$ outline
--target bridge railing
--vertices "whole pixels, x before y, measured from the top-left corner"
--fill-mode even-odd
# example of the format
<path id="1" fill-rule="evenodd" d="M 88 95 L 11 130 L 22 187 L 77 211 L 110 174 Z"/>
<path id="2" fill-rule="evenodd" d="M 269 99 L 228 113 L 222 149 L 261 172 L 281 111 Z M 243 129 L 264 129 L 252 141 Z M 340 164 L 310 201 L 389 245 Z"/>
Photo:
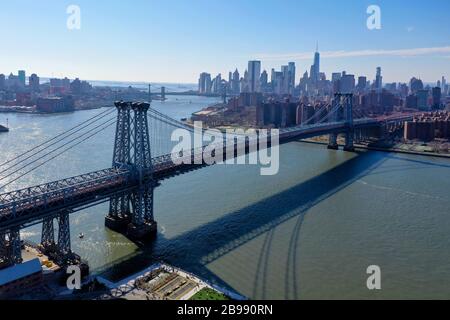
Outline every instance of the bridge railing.
<path id="1" fill-rule="evenodd" d="M 117 169 L 107 169 L 98 171 L 45 184 L 24 189 L 3 194 L 0 195 L 0 222 L 20 216 L 25 211 L 42 206 L 51 206 L 52 203 L 58 201 L 65 201 L 78 194 L 91 191 L 95 191 L 97 188 L 126 183 L 130 175 L 129 171 Z"/>

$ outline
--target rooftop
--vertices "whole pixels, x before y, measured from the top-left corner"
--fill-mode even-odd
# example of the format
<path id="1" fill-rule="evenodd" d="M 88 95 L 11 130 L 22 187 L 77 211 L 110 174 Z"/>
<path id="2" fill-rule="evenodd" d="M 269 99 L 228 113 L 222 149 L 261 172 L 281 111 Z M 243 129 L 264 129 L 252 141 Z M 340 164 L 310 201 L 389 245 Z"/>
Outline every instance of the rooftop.
<path id="1" fill-rule="evenodd" d="M 39 272 L 42 272 L 41 264 L 39 259 L 34 259 L 27 262 L 20 264 L 1 270 L 0 271 L 0 287 L 14 281 L 18 280 Z"/>

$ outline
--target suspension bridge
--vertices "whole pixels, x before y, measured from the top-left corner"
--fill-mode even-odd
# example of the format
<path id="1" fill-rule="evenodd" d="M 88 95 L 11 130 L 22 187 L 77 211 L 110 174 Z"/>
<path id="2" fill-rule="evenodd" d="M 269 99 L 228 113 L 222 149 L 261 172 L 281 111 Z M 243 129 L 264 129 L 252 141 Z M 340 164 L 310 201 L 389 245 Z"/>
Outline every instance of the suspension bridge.
<path id="1" fill-rule="evenodd" d="M 157 225 L 153 212 L 153 192 L 166 179 L 214 164 L 203 160 L 204 149 L 214 147 L 215 153 L 222 152 L 231 160 L 239 156 L 242 149 L 247 155 L 263 148 L 272 148 L 273 138 L 264 137 L 265 142 L 261 145 L 262 136 L 258 133 L 254 136 L 225 136 L 222 141 L 212 141 L 185 153 L 172 151 L 177 142 L 171 141 L 171 133 L 177 129 L 184 129 L 192 134 L 196 132 L 194 128 L 151 108 L 149 103 L 116 102 L 115 107 L 102 112 L 57 136 L 15 157 L 0 165 L 0 187 L 4 190 L 20 179 L 74 148 L 110 127 L 116 126 L 112 166 L 109 168 L 18 190 L 11 190 L 0 195 L 0 268 L 22 263 L 20 230 L 36 224 L 42 224 L 41 249 L 62 264 L 78 263 L 81 259 L 71 250 L 69 214 L 109 201 L 109 212 L 105 219 L 106 227 L 121 233 L 134 240 L 151 239 L 156 233 Z M 345 134 L 345 150 L 353 151 L 354 140 L 361 136 L 366 129 L 389 125 L 397 125 L 413 116 L 408 115 L 380 119 L 368 118 L 354 118 L 351 94 L 336 94 L 332 104 L 322 107 L 315 115 L 298 126 L 277 131 L 277 143 L 283 144 L 295 140 L 318 136 L 329 135 L 329 148 L 337 150 L 337 134 Z M 57 236 L 55 232 L 55 222 L 57 226 Z"/>

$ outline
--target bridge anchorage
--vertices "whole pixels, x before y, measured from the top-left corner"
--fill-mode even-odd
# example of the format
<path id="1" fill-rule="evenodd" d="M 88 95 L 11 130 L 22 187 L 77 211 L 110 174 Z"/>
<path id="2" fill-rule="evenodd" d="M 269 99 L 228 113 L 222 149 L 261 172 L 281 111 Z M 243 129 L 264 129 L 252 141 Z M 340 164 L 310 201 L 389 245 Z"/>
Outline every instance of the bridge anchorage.
<path id="1" fill-rule="evenodd" d="M 108 216 L 105 219 L 105 226 L 112 230 L 123 233 L 131 239 L 142 240 L 151 238 L 156 234 L 157 226 L 153 213 L 153 198 L 154 188 L 158 185 L 153 178 L 153 169 L 151 153 L 149 129 L 147 113 L 150 107 L 149 103 L 116 102 L 115 105 L 118 111 L 116 132 L 112 166 L 116 169 L 124 169 L 129 171 L 131 180 L 136 187 L 129 191 L 114 195 L 110 199 L 110 207 Z"/>

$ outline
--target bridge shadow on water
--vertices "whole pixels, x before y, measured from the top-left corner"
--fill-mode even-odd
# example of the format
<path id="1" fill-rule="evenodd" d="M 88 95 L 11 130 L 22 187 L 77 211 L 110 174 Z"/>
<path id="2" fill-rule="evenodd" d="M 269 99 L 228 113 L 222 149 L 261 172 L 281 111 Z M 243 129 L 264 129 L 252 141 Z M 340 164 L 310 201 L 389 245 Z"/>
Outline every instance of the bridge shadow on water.
<path id="1" fill-rule="evenodd" d="M 268 264 L 275 228 L 286 221 L 291 220 L 295 223 L 290 239 L 284 277 L 285 299 L 298 299 L 300 291 L 298 287 L 298 245 L 301 228 L 307 211 L 369 173 L 380 165 L 387 159 L 386 154 L 374 152 L 361 152 L 351 159 L 319 175 L 272 196 L 237 211 L 228 214 L 216 220 L 191 230 L 174 238 L 167 239 L 160 233 L 154 242 L 147 246 L 142 246 L 137 253 L 126 257 L 106 267 L 101 271 L 103 275 L 115 280 L 143 269 L 153 262 L 163 261 L 184 269 L 221 286 L 234 290 L 225 281 L 208 269 L 207 265 L 214 261 L 260 236 L 264 236 L 263 244 L 258 259 L 257 271 L 254 279 L 252 299 L 267 298 L 266 281 L 268 274 Z"/>

